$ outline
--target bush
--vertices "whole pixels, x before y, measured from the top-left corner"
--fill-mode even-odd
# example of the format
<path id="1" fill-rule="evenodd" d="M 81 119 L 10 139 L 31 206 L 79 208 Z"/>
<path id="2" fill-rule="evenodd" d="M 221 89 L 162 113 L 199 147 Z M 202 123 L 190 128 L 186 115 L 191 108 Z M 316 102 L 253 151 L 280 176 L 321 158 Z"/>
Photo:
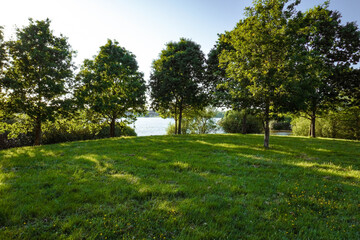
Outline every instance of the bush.
<path id="1" fill-rule="evenodd" d="M 270 129 L 273 130 L 277 131 L 286 130 L 291 130 L 291 118 L 287 117 L 282 120 L 272 121 L 270 123 Z"/>
<path id="2" fill-rule="evenodd" d="M 42 142 L 44 144 L 51 144 L 63 142 L 85 140 L 107 138 L 109 137 L 110 127 L 107 125 L 104 126 L 100 125 L 92 126 L 94 125 L 77 125 L 72 122 L 61 121 L 61 123 L 57 122 L 52 124 L 49 126 L 47 126 L 43 133 L 43 137 Z M 115 128 L 115 137 L 124 136 L 136 136 L 135 130 L 126 125 L 118 123 Z"/>
<path id="3" fill-rule="evenodd" d="M 137 136 L 137 135 L 134 129 L 124 124 L 118 124 L 115 128 L 115 135 L 116 137 L 125 136 Z M 98 138 L 107 138 L 109 137 L 110 127 L 107 125 L 106 127 L 105 125 L 95 137 Z"/>
<path id="4" fill-rule="evenodd" d="M 331 112 L 327 114 L 316 119 L 316 136 L 320 137 L 335 138 L 353 139 L 358 140 L 360 139 L 360 107 L 352 107 L 350 108 L 342 109 L 336 112 Z M 298 117 L 293 119 L 291 123 L 292 127 L 293 134 L 299 136 L 309 136 L 310 128 L 310 120 L 302 117 Z"/>
<path id="5" fill-rule="evenodd" d="M 97 122 L 92 122 L 88 120 L 81 114 L 76 117 L 70 119 L 64 118 L 59 118 L 54 122 L 45 122 L 42 126 L 42 144 L 50 144 L 73 141 L 97 139 L 109 137 L 109 125 L 101 124 Z M 0 149 L 12 148 L 14 147 L 29 146 L 34 144 L 33 139 L 33 133 L 27 130 L 32 128 L 28 118 L 25 116 L 18 115 L 10 120 L 6 130 L 6 131 L 0 135 Z M 135 130 L 131 128 L 123 123 L 118 123 L 115 129 L 115 133 L 117 137 L 122 136 L 136 136 Z"/>
<path id="6" fill-rule="evenodd" d="M 32 134 L 30 133 L 22 133 L 18 134 L 16 138 L 9 138 L 9 133 L 8 131 L 0 135 L 0 149 L 4 149 L 17 147 L 26 146 L 30 146 L 34 144 Z"/>
<path id="7" fill-rule="evenodd" d="M 263 128 L 261 119 L 253 115 L 247 114 L 246 115 L 245 126 L 243 126 L 244 117 L 245 111 L 230 111 L 226 112 L 225 117 L 219 121 L 219 124 L 223 129 L 226 133 L 261 133 Z"/>

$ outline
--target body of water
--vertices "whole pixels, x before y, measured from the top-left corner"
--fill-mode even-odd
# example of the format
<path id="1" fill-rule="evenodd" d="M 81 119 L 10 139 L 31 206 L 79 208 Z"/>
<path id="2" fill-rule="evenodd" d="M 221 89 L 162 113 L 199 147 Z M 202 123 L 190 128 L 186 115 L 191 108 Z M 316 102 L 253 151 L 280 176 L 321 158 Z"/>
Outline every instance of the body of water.
<path id="1" fill-rule="evenodd" d="M 174 119 L 170 118 L 162 119 L 164 118 L 158 117 L 140 117 L 142 118 L 137 118 L 137 119 L 134 124 L 129 125 L 136 130 L 135 131 L 137 134 L 137 136 L 142 136 L 161 135 L 166 135 L 166 129 L 168 128 L 169 124 L 173 124 L 175 123 Z M 218 133 L 224 133 L 221 129 L 216 132 Z M 221 118 L 215 118 L 216 123 Z"/>
<path id="2" fill-rule="evenodd" d="M 161 135 L 165 135 L 167 127 L 175 122 L 174 119 L 168 118 L 164 119 L 160 117 L 151 117 L 145 118 L 147 117 L 140 117 L 142 118 L 137 118 L 137 119 L 134 124 L 130 125 L 135 129 L 135 131 L 137 134 L 137 136 L 142 136 Z"/>
<path id="3" fill-rule="evenodd" d="M 137 119 L 134 124 L 129 125 L 136 130 L 137 136 L 141 136 L 162 135 L 166 135 L 166 129 L 168 128 L 169 124 L 173 124 L 175 122 L 173 118 L 168 118 L 164 119 L 160 117 L 140 117 L 142 118 L 137 118 Z M 272 130 L 271 135 L 291 135 L 291 131 L 273 131 Z M 220 129 L 215 133 L 224 133 L 222 129 Z M 221 118 L 215 118 L 216 123 Z"/>

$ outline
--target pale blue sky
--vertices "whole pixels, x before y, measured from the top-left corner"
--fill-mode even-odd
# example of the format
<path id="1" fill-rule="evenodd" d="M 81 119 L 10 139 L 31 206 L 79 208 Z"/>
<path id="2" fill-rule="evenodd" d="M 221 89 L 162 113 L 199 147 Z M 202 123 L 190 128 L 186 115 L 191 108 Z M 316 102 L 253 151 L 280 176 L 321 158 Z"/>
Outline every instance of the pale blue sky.
<path id="1" fill-rule="evenodd" d="M 5 34 L 8 39 L 13 34 L 15 26 L 21 27 L 28 24 L 27 18 L 31 17 L 36 20 L 41 20 L 48 18 L 52 20 L 52 28 L 56 34 L 61 33 L 67 37 L 74 50 L 78 52 L 75 61 L 78 66 L 86 58 L 90 58 L 98 52 L 100 46 L 105 44 L 108 38 L 115 39 L 124 47 L 135 54 L 141 70 L 147 80 L 150 73 L 150 67 L 153 60 L 157 57 L 168 41 L 177 41 L 181 37 L 189 38 L 201 45 L 203 50 L 206 55 L 216 42 L 218 33 L 222 33 L 226 30 L 232 30 L 238 21 L 243 18 L 244 7 L 251 5 L 253 0 L 126 0 L 15 0 L 6 0 L 1 3 L 0 25 L 5 26 Z M 349 21 L 355 21 L 360 22 L 360 16 L 358 12 L 360 8 L 360 0 L 331 0 L 329 8 L 338 10 L 342 13 L 344 22 Z M 303 0 L 299 8 L 304 10 L 325 2 L 322 0 Z"/>

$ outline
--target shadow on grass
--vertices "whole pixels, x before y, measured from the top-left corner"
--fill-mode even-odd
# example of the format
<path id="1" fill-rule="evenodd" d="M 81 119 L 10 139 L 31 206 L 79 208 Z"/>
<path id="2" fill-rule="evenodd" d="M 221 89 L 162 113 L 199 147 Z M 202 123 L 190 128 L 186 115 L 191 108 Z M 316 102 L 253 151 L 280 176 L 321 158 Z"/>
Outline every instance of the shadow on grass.
<path id="1" fill-rule="evenodd" d="M 262 136 L 252 135 L 201 135 L 197 136 L 165 136 L 109 139 L 13 149 L 0 152 L 0 183 L 0 237 L 13 238 L 55 238 L 60 237 L 83 238 L 154 238 L 158 239 L 171 238 L 187 239 L 286 238 L 294 237 L 328 239 L 332 236 L 348 238 L 356 236 L 358 232 L 351 226 L 359 226 L 358 204 L 359 182 L 359 142 L 287 137 L 271 137 L 271 149 L 265 150 L 262 146 Z"/>

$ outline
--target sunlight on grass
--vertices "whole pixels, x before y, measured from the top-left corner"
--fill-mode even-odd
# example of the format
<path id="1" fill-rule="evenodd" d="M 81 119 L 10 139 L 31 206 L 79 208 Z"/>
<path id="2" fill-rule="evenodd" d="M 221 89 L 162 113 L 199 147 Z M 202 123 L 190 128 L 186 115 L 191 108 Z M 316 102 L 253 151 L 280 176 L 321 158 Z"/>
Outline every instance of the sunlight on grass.
<path id="1" fill-rule="evenodd" d="M 91 154 L 88 154 L 84 155 L 77 156 L 73 159 L 81 160 L 84 160 L 89 161 L 93 163 L 95 163 L 97 171 L 103 172 L 107 170 L 107 169 L 111 167 L 111 164 L 110 164 L 103 159 L 101 160 L 97 160 L 101 157 L 99 155 Z"/>
<path id="2" fill-rule="evenodd" d="M 134 138 L 118 138 L 35 147 L 30 147 L 0 151 L 0 239 L 197 239 L 359 239 L 360 214 L 359 210 L 360 151 L 359 142 L 289 137 L 272 137 L 273 148 L 266 150 L 261 146 L 263 136 L 230 134 L 226 135 L 207 135 L 161 136 Z"/>
<path id="3" fill-rule="evenodd" d="M 122 179 L 127 181 L 128 183 L 138 185 L 140 181 L 140 178 L 135 176 L 131 174 L 125 173 L 118 173 L 120 174 L 115 174 L 109 175 L 112 177 L 118 179 Z"/>
<path id="4" fill-rule="evenodd" d="M 177 162 L 172 163 L 171 165 L 175 167 L 180 169 L 185 170 L 189 168 L 189 164 L 187 163 L 177 161 Z"/>
<path id="5" fill-rule="evenodd" d="M 307 168 L 309 168 L 313 169 L 318 172 L 327 175 L 332 175 L 340 177 L 351 178 L 356 178 L 360 181 L 360 171 L 358 170 L 353 170 L 351 165 L 345 168 L 335 165 L 332 163 L 326 163 L 322 164 L 307 162 L 287 162 L 291 165 Z"/>
<path id="6" fill-rule="evenodd" d="M 326 152 L 331 153 L 332 151 L 328 149 L 318 148 L 314 148 L 314 150 L 322 152 Z"/>

